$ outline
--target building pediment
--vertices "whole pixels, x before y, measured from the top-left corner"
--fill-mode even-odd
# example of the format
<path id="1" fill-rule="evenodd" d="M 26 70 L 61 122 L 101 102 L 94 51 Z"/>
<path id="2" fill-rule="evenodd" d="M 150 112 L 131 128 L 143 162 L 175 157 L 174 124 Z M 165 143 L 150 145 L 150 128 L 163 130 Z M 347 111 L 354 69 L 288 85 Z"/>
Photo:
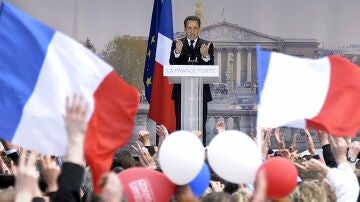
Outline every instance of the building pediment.
<path id="1" fill-rule="evenodd" d="M 274 37 L 254 31 L 237 25 L 226 22 L 222 22 L 217 24 L 207 26 L 203 28 L 201 32 L 200 37 L 211 41 L 218 42 L 224 42 L 228 41 L 237 42 L 278 42 L 282 40 L 278 37 Z"/>

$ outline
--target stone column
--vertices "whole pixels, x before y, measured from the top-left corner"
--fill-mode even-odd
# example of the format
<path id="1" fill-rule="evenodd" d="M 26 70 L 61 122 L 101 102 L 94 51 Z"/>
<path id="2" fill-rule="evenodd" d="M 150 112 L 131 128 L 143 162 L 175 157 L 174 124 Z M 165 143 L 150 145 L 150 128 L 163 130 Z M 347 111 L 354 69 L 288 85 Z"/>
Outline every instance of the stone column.
<path id="1" fill-rule="evenodd" d="M 231 83 L 230 85 L 231 81 L 231 69 L 230 65 L 231 67 L 231 63 L 230 60 L 231 62 L 231 57 L 233 54 L 228 48 L 227 58 L 227 62 L 226 73 L 227 77 L 226 75 L 226 81 L 229 85 L 230 87 Z"/>
<path id="2" fill-rule="evenodd" d="M 219 47 L 217 50 L 217 64 L 219 67 L 219 72 L 223 72 L 220 70 L 222 70 L 221 61 L 222 63 L 221 58 L 221 50 Z M 219 82 L 223 82 L 221 80 L 221 76 L 220 75 Z"/>
<path id="3" fill-rule="evenodd" d="M 236 60 L 236 86 L 240 86 L 241 84 L 241 49 L 237 49 Z"/>
<path id="4" fill-rule="evenodd" d="M 251 48 L 247 49 L 248 53 L 247 62 L 247 81 L 251 81 L 251 70 L 252 72 L 251 65 L 251 49 L 249 49 Z"/>

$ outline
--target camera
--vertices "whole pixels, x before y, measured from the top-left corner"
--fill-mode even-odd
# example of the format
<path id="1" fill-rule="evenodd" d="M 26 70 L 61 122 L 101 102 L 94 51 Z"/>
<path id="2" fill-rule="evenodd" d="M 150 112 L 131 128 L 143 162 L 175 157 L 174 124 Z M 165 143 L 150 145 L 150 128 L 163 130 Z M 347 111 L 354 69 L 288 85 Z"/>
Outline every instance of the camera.
<path id="1" fill-rule="evenodd" d="M 12 149 L 5 151 L 5 154 L 8 158 L 12 159 L 16 166 L 17 164 L 18 166 L 18 160 L 20 155 L 19 152 L 15 149 Z"/>

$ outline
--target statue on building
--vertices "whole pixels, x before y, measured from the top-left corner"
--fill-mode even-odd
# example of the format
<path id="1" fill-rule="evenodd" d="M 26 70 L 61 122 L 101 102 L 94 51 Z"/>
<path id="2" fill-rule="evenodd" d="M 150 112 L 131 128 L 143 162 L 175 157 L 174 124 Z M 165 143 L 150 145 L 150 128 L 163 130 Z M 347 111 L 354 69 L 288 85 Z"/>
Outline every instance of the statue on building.
<path id="1" fill-rule="evenodd" d="M 209 25 L 209 24 L 203 13 L 202 8 L 202 2 L 203 1 L 199 0 L 196 2 L 195 9 L 195 16 L 199 17 L 202 23 L 201 27 L 205 27 Z"/>

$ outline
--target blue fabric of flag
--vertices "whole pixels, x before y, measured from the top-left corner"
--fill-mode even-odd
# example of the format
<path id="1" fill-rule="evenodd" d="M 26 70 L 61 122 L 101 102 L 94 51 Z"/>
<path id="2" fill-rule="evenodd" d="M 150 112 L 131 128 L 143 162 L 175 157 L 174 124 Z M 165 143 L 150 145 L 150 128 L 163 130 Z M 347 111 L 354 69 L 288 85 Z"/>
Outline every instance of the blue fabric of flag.
<path id="1" fill-rule="evenodd" d="M 157 41 L 159 26 L 162 4 L 161 0 L 154 0 L 154 4 L 153 8 L 152 17 L 149 34 L 147 47 L 147 51 L 144 70 L 143 81 L 145 88 L 145 95 L 148 102 L 150 105 L 152 87 L 153 75 L 155 60 L 156 53 Z"/>
<path id="2" fill-rule="evenodd" d="M 265 80 L 268 70 L 270 59 L 270 52 L 261 50 L 260 46 L 257 46 L 256 49 L 257 53 L 257 57 L 258 75 L 258 103 L 261 103 L 261 95 L 260 97 L 264 84 Z"/>
<path id="3" fill-rule="evenodd" d="M 164 0 L 163 2 L 162 9 L 168 11 L 163 13 L 164 16 L 161 16 L 160 23 L 161 25 L 158 32 L 170 39 L 174 39 L 173 30 L 173 24 L 172 5 L 171 0 Z"/>
<path id="4" fill-rule="evenodd" d="M 35 87 L 47 50 L 49 44 L 53 36 L 55 31 L 48 27 L 38 22 L 34 19 L 22 13 L 6 2 L 2 2 L 0 9 L 0 53 L 1 57 L 0 62 L 0 122 L 0 130 L 5 139 L 9 139 L 14 133 L 21 118 L 23 107 L 31 95 Z"/>

